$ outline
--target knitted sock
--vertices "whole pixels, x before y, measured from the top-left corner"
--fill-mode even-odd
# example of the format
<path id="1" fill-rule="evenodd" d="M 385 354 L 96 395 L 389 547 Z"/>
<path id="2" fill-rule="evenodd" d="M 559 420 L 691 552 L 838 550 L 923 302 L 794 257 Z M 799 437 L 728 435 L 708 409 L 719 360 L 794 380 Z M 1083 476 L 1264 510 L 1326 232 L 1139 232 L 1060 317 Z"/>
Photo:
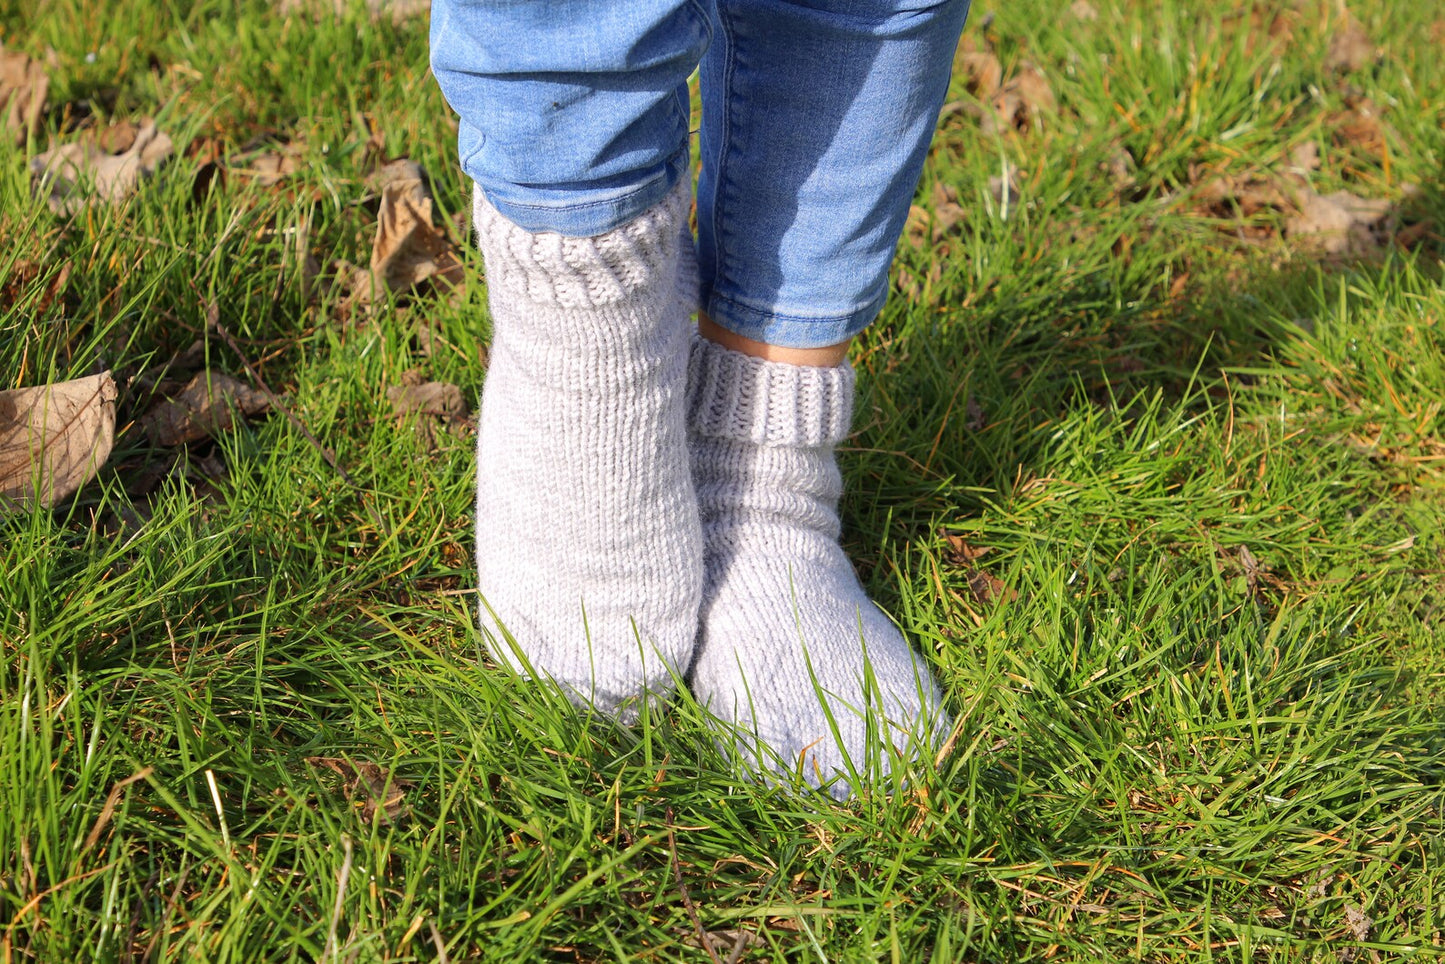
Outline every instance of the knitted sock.
<path id="1" fill-rule="evenodd" d="M 477 559 L 483 629 L 494 657 L 516 670 L 554 679 L 572 699 L 629 720 L 643 695 L 664 696 L 688 662 L 694 644 L 701 583 L 700 532 L 686 451 L 685 392 L 690 330 L 678 296 L 680 247 L 689 199 L 685 183 L 652 209 L 614 231 L 586 239 L 525 231 L 505 219 L 476 191 L 473 217 L 486 267 L 494 336 L 482 400 L 478 446 Z"/>
<path id="2" fill-rule="evenodd" d="M 689 375 L 690 451 L 704 534 L 705 574 L 699 643 L 688 680 L 698 702 L 737 730 L 743 750 L 757 757 L 763 772 L 798 768 L 813 786 L 842 774 L 829 790 L 841 800 L 851 794 L 844 753 L 861 775 L 870 765 L 866 751 L 871 732 L 880 748 L 891 742 L 901 753 L 915 752 L 944 726 L 940 693 L 922 660 L 913 655 L 898 629 L 867 597 L 838 542 L 840 524 L 836 509 L 842 485 L 833 447 L 847 435 L 855 377 L 850 366 L 804 367 L 753 358 L 699 338 L 694 342 Z M 889 762 L 885 751 L 878 762 L 885 773 Z"/>

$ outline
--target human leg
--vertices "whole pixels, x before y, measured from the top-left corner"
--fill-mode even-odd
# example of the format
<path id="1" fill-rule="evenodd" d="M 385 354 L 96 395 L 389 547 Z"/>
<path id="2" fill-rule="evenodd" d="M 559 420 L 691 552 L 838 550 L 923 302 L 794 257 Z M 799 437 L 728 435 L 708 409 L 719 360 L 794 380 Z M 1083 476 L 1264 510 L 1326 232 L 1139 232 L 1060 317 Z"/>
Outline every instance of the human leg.
<path id="1" fill-rule="evenodd" d="M 698 202 L 704 314 L 690 365 L 690 446 L 704 535 L 705 573 L 700 639 L 688 680 L 699 700 L 737 729 L 768 766 L 797 767 L 815 785 L 889 759 L 866 760 L 869 746 L 912 754 L 944 724 L 939 688 L 890 620 L 867 598 L 838 542 L 841 481 L 833 450 L 849 431 L 854 374 L 842 357 L 848 339 L 874 319 L 886 293 L 887 273 L 943 96 L 966 3 L 897 7 L 862 2 L 808 7 L 740 1 L 719 3 L 712 46 L 704 61 L 703 173 Z M 843 797 L 852 789 L 845 777 L 831 791 Z"/>
<path id="2" fill-rule="evenodd" d="M 440 0 L 433 7 L 433 63 L 443 91 L 461 116 L 462 161 L 477 186 L 473 218 L 486 267 L 493 328 L 491 359 L 483 393 L 478 444 L 477 563 L 484 629 L 494 659 L 554 679 L 571 698 L 626 718 L 644 695 L 665 693 L 692 655 L 701 582 L 700 532 L 688 469 L 683 402 L 690 330 L 676 291 L 678 272 L 689 262 L 686 81 L 708 27 L 688 3 L 468 3 Z"/>

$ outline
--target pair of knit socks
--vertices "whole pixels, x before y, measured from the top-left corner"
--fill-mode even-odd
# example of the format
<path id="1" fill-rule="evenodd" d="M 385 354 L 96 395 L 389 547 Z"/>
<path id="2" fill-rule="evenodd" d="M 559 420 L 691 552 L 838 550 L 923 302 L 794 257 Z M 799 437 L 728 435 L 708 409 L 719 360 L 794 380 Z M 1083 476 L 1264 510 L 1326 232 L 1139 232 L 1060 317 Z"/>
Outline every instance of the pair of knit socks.
<path id="1" fill-rule="evenodd" d="M 808 367 L 759 360 L 698 338 L 688 322 L 688 274 L 687 192 L 682 185 L 662 202 L 624 226 L 588 239 L 528 232 L 506 220 L 477 192 L 473 217 L 486 267 L 493 319 L 491 362 L 482 399 L 478 452 L 477 558 L 483 627 L 495 657 L 525 675 L 551 678 L 574 700 L 626 720 L 685 680 L 696 698 L 733 736 L 720 744 L 740 750 L 745 768 L 766 778 L 794 771 L 842 799 L 853 790 L 853 774 L 889 770 L 888 744 L 905 756 L 920 752 L 944 726 L 939 688 L 891 622 L 866 596 L 838 543 L 841 479 L 833 453 L 850 424 L 854 379 L 850 366 Z"/>

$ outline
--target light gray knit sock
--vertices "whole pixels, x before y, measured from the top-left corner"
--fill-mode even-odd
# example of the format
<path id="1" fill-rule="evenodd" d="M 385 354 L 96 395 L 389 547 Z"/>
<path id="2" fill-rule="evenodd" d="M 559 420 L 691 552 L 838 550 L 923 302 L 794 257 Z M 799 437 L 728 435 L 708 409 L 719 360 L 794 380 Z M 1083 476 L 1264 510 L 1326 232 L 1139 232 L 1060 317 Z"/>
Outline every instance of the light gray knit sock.
<path id="1" fill-rule="evenodd" d="M 945 727 L 937 683 L 885 614 L 867 597 L 838 542 L 840 524 L 836 509 L 842 485 L 833 447 L 848 434 L 855 375 L 847 363 L 829 369 L 758 360 L 697 338 L 690 362 L 689 413 L 691 459 L 704 534 L 705 572 L 699 643 L 688 681 L 698 701 L 723 721 L 735 725 L 743 751 L 756 756 L 765 777 L 772 769 L 799 769 L 812 786 L 843 774 L 830 791 L 841 800 L 851 793 L 844 753 L 860 774 L 867 773 L 870 731 L 877 749 L 891 742 L 901 752 L 918 752 Z M 889 762 L 885 751 L 879 761 L 885 773 Z"/>
<path id="2" fill-rule="evenodd" d="M 473 217 L 486 266 L 494 336 L 481 406 L 478 452 L 477 559 L 483 627 L 493 656 L 517 670 L 555 679 L 573 700 L 630 720 L 642 695 L 664 696 L 687 665 L 693 648 L 701 583 L 700 532 L 686 449 L 685 394 L 690 327 L 678 297 L 678 273 L 688 196 L 684 183 L 664 201 L 619 229 L 587 239 L 528 232 L 507 221 L 476 191 Z"/>

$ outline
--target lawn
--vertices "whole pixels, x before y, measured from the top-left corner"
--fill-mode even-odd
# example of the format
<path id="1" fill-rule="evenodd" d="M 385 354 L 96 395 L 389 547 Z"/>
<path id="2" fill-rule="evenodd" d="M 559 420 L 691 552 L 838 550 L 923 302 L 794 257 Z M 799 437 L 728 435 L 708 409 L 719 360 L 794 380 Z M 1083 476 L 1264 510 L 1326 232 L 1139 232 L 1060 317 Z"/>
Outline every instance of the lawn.
<path id="1" fill-rule="evenodd" d="M 175 960 L 242 961 L 1372 961 L 1445 958 L 1445 18 L 1434 5 L 1342 0 L 976 3 L 882 317 L 853 349 L 862 394 L 843 456 L 845 542 L 865 584 L 935 667 L 957 720 L 947 755 L 920 765 L 906 791 L 864 794 L 847 804 L 736 779 L 689 699 L 623 730 L 495 669 L 475 627 L 471 572 L 474 408 L 486 371 L 486 281 L 466 242 L 467 188 L 454 160 L 455 123 L 427 71 L 426 19 L 387 5 L 221 0 L 4 0 L 0 36 L 8 63 L 47 90 L 0 138 L 0 390 L 110 373 L 117 388 L 114 448 L 94 479 L 55 506 L 0 509 L 0 962 Z M 151 171 L 128 185 L 83 175 L 75 189 L 31 175 L 50 149 L 73 144 Z"/>

